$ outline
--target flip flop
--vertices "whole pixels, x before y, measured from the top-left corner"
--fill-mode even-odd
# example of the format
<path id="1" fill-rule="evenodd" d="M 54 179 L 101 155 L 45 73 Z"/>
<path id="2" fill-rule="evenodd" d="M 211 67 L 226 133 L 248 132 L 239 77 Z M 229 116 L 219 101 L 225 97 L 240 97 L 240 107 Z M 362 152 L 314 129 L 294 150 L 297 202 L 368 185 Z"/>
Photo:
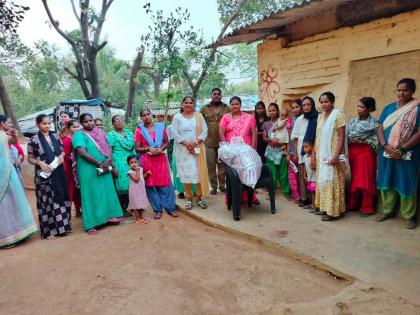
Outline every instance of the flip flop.
<path id="1" fill-rule="evenodd" d="M 159 220 L 157 219 L 161 219 L 162 213 L 160 212 L 155 212 L 154 217 L 154 219 Z"/>
<path id="2" fill-rule="evenodd" d="M 169 214 L 169 215 L 173 217 L 179 217 L 179 215 L 176 211 L 172 211 L 167 213 Z"/>
<path id="3" fill-rule="evenodd" d="M 123 219 L 123 218 L 112 218 L 107 221 L 110 223 L 119 223 L 124 220 Z"/>

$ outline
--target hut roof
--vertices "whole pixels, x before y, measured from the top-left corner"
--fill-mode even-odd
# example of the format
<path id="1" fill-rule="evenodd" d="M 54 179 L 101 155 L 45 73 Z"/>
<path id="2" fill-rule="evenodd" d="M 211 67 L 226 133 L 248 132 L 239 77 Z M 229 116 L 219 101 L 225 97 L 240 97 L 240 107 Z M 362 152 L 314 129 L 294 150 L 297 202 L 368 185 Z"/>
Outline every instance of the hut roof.
<path id="1" fill-rule="evenodd" d="M 269 15 L 263 17 L 257 21 L 241 27 L 227 34 L 220 40 L 209 45 L 210 48 L 241 43 L 250 43 L 261 40 L 284 37 L 292 41 L 302 39 L 306 37 L 344 27 L 352 26 L 372 21 L 376 19 L 388 17 L 404 12 L 420 8 L 420 0 L 412 0 L 408 1 L 400 0 L 366 0 L 362 1 L 354 0 L 300 0 L 289 6 L 285 6 Z"/>

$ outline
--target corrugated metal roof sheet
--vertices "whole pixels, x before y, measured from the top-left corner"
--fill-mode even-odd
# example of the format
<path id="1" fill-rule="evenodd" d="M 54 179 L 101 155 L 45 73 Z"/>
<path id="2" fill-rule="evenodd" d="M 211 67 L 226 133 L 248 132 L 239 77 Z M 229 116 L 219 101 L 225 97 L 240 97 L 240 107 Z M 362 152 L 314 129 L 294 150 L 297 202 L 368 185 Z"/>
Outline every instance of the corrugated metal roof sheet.
<path id="1" fill-rule="evenodd" d="M 240 43 L 249 43 L 263 39 L 281 29 L 306 17 L 319 14 L 324 11 L 337 7 L 341 4 L 356 0 L 302 0 L 284 7 L 268 16 L 263 17 L 258 21 L 249 24 L 239 28 L 227 34 L 219 41 L 208 46 L 211 47 L 223 46 Z"/>

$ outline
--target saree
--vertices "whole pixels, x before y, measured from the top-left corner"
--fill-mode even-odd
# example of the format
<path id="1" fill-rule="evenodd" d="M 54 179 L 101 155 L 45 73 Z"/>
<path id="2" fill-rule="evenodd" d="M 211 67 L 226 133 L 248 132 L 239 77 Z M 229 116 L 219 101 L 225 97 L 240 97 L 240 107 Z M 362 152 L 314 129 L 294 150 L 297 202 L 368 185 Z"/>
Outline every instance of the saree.
<path id="1" fill-rule="evenodd" d="M 84 230 L 92 229 L 105 223 L 110 219 L 123 216 L 122 209 L 120 205 L 114 185 L 113 178 L 111 173 L 106 173 L 98 175 L 95 165 L 88 162 L 77 154 L 77 171 L 83 209 L 82 213 Z M 76 151 L 79 147 L 85 149 L 88 154 L 98 161 L 102 162 L 108 159 L 101 151 L 99 144 L 94 142 L 91 137 L 88 136 L 86 132 L 78 131 L 72 136 L 72 144 Z"/>
<path id="2" fill-rule="evenodd" d="M 0 247 L 11 245 L 25 239 L 36 232 L 38 228 L 33 216 L 23 188 L 19 178 L 14 167 L 11 163 L 7 137 L 5 133 L 0 130 Z"/>

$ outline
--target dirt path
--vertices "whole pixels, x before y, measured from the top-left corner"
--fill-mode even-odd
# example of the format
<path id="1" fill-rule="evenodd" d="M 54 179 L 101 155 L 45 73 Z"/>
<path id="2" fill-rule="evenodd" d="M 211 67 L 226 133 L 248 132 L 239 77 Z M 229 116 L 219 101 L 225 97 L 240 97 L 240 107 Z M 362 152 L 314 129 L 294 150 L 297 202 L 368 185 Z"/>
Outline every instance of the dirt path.
<path id="1" fill-rule="evenodd" d="M 74 234 L 51 241 L 42 241 L 36 235 L 14 249 L 0 251 L 0 314 L 248 314 L 420 314 L 420 309 L 377 288 L 370 288 L 360 283 L 348 284 L 322 271 L 317 270 L 257 244 L 208 227 L 184 215 L 176 220 L 166 215 L 159 221 L 154 221 L 146 225 L 130 224 L 104 227 L 97 236 L 90 236 L 82 232 L 81 222 L 78 218 L 74 220 Z"/>

